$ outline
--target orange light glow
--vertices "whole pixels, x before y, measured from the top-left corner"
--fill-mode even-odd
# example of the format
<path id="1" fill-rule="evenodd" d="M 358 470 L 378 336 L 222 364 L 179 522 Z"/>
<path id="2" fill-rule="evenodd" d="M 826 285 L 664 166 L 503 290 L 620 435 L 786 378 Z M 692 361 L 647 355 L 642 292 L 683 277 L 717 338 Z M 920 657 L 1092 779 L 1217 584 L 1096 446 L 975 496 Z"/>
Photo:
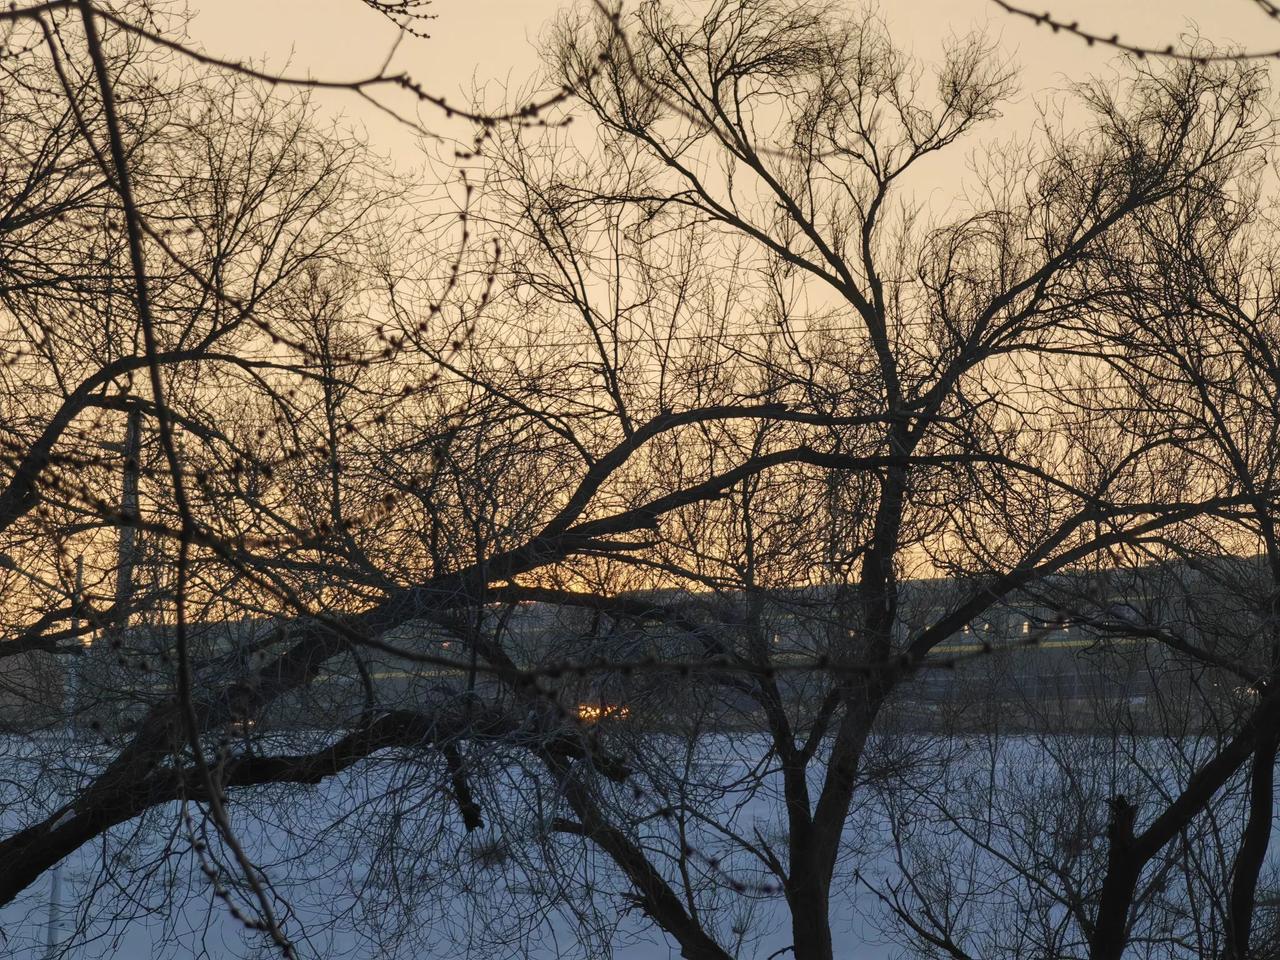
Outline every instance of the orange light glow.
<path id="1" fill-rule="evenodd" d="M 598 722 L 604 718 L 610 718 L 627 719 L 630 715 L 630 708 L 624 705 L 597 704 L 579 703 L 577 710 L 579 720 L 585 723 L 592 724 Z"/>

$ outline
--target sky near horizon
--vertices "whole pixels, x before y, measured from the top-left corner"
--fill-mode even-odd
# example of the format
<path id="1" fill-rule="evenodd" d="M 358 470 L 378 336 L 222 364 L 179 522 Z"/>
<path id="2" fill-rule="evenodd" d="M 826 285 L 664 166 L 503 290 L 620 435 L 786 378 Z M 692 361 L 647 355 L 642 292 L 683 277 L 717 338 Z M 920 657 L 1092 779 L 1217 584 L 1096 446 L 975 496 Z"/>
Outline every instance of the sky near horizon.
<path id="1" fill-rule="evenodd" d="M 504 97 L 503 90 L 528 92 L 538 65 L 536 41 L 556 12 L 591 0 L 434 0 L 428 40 L 405 36 L 396 48 L 397 28 L 358 0 L 190 0 L 195 16 L 190 28 L 193 42 L 215 55 L 264 63 L 270 68 L 327 79 L 355 79 L 377 73 L 394 47 L 393 70 L 405 70 L 430 91 L 462 104 L 474 86 L 487 86 L 491 106 L 520 101 L 514 94 Z M 1034 122 L 1036 99 L 1094 73 L 1105 73 L 1117 54 L 1004 13 L 991 0 L 887 0 L 873 5 L 886 18 L 895 41 L 927 63 L 935 60 L 946 37 L 976 30 L 990 34 L 1019 68 L 1021 92 L 983 136 L 995 138 L 1014 135 Z M 1210 40 L 1258 49 L 1280 49 L 1280 23 L 1267 18 L 1251 0 L 1051 0 L 1047 7 L 1059 18 L 1136 43 L 1163 46 L 1193 28 Z M 420 162 L 415 133 L 351 93 L 329 93 L 316 97 L 322 111 L 366 130 L 373 146 L 403 168 Z M 447 121 L 432 107 L 420 112 L 421 122 L 434 132 L 465 140 L 470 129 L 458 121 Z M 388 91 L 379 98 L 409 114 L 413 103 Z M 702 3 L 675 0 L 676 5 L 696 10 Z M 851 10 L 866 5 L 846 0 Z"/>

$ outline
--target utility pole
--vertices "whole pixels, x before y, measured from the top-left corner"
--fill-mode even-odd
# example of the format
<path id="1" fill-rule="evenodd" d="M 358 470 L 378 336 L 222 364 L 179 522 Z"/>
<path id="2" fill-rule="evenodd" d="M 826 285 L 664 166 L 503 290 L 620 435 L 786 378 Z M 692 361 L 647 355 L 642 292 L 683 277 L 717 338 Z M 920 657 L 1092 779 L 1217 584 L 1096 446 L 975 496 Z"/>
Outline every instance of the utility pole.
<path id="1" fill-rule="evenodd" d="M 79 696 L 80 664 L 84 654 L 83 650 L 71 659 L 66 675 L 67 679 L 66 704 L 69 721 L 69 732 L 74 739 L 78 730 L 77 715 Z M 83 554 L 76 557 L 74 589 L 72 596 L 71 629 L 73 636 L 79 639 L 79 632 L 81 625 L 79 609 L 83 592 Z M 90 648 L 90 643 L 79 640 L 83 649 Z"/>
<path id="2" fill-rule="evenodd" d="M 107 628 L 109 634 L 122 635 L 128 627 L 128 610 L 133 598 L 137 551 L 137 521 L 139 514 L 139 488 L 141 429 L 141 412 L 135 407 L 128 411 L 123 445 L 103 444 L 104 449 L 123 453 L 123 478 L 118 529 L 117 560 L 114 622 Z M 64 676 L 64 706 L 67 716 L 66 734 L 73 746 L 79 739 L 78 713 L 81 682 L 80 670 L 83 659 L 91 650 L 92 642 L 85 642 L 82 651 L 72 659 Z M 46 935 L 46 960 L 53 960 L 60 946 L 62 913 L 61 894 L 61 862 L 52 869 Z M 80 625 L 79 607 L 83 591 L 83 554 L 76 561 L 71 620 L 72 635 L 78 636 Z"/>
<path id="3" fill-rule="evenodd" d="M 117 614 L 115 619 L 122 632 L 127 626 L 127 614 L 123 613 L 132 601 L 134 575 L 137 559 L 137 522 L 139 515 L 139 477 L 141 412 L 135 407 L 128 412 L 123 450 L 124 464 L 122 493 L 120 506 L 121 522 L 119 526 L 115 602 Z"/>
<path id="4" fill-rule="evenodd" d="M 46 931 L 46 960 L 53 960 L 61 941 L 62 906 L 61 901 L 61 877 L 62 865 L 60 861 L 54 866 L 51 876 L 51 884 Z M 78 740 L 77 711 L 79 695 L 79 667 L 83 652 L 73 655 L 65 673 L 64 696 L 64 706 L 67 716 L 66 733 L 72 744 Z M 76 560 L 74 588 L 71 597 L 71 635 L 78 638 L 80 626 L 79 606 L 83 590 L 83 555 L 78 555 Z M 69 754 L 74 762 L 74 749 Z"/>

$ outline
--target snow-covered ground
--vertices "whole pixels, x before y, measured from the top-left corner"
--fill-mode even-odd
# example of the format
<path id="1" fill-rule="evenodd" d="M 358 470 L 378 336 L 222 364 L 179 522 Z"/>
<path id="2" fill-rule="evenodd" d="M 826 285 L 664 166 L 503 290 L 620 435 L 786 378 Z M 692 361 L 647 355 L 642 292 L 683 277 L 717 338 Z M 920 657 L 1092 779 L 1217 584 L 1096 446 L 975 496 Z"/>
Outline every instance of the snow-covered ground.
<path id="1" fill-rule="evenodd" d="M 247 806 L 231 798 L 236 835 L 254 861 L 262 865 L 277 895 L 285 929 L 309 955 L 324 957 L 397 958 L 436 956 L 518 957 L 533 960 L 596 956 L 607 941 L 616 960 L 660 960 L 680 954 L 656 929 L 633 916 L 611 917 L 613 930 L 573 907 L 552 911 L 535 927 L 521 914 L 537 901 L 527 892 L 530 879 L 516 864 L 486 860 L 485 849 L 498 839 L 492 826 L 471 837 L 463 834 L 452 816 L 439 818 L 435 843 L 466 868 L 438 886 L 429 876 L 397 878 L 424 903 L 416 937 L 396 944 L 389 918 L 379 911 L 389 893 L 385 850 L 360 850 L 365 817 L 385 815 L 375 797 L 406 789 L 390 763 L 352 770 L 302 794 L 293 788 L 287 814 L 278 818 L 268 796 Z M 0 912 L 0 955 L 25 960 L 49 957 L 49 939 L 64 947 L 52 953 L 76 958 L 263 957 L 272 955 L 259 934 L 249 934 L 218 897 L 190 851 L 191 831 L 176 804 L 114 830 L 108 839 L 80 850 Z M 29 794 L 45 797 L 42 809 L 55 809 L 76 764 L 52 773 L 43 768 L 51 751 L 65 751 L 65 744 L 8 741 L 1 762 L 10 772 L 4 818 L 7 829 L 34 815 Z M 875 906 L 850 888 L 836 900 L 834 926 L 844 958 L 867 960 L 890 955 L 863 911 Z M 742 919 L 753 935 L 741 948 L 742 957 L 767 957 L 791 943 L 779 898 L 755 897 Z M 703 755 L 703 776 L 731 781 L 744 773 L 761 746 L 746 739 L 712 746 L 710 763 Z M 766 795 L 738 804 L 725 797 L 724 822 L 745 829 L 776 830 L 777 809 Z M 605 916 L 617 910 L 617 882 L 600 884 Z M 312 842 L 316 827 L 324 825 L 319 844 Z M 506 822 L 520 818 L 514 802 Z"/>
<path id="2" fill-rule="evenodd" d="M 489 799 L 508 790 L 500 822 L 467 837 L 451 807 L 421 790 L 435 790 L 433 777 L 417 782 L 394 762 L 374 762 L 306 790 L 292 787 L 286 803 L 273 803 L 269 792 L 231 800 L 236 833 L 254 861 L 264 866 L 287 932 L 307 955 L 329 958 L 513 957 L 543 960 L 612 956 L 620 960 L 664 960 L 680 952 L 635 915 L 619 915 L 623 885 L 594 861 L 569 857 L 549 870 L 537 870 L 540 846 L 524 829 L 532 808 L 518 777 L 488 783 Z M 78 852 L 19 899 L 0 910 L 0 956 L 31 960 L 59 954 L 77 958 L 266 957 L 274 954 L 258 934 L 249 935 L 215 894 L 190 850 L 193 831 L 175 805 L 115 830 L 108 839 Z M 846 960 L 878 960 L 903 955 L 884 935 L 886 908 L 855 879 L 855 873 L 878 885 L 901 876 L 890 842 L 892 814 L 871 787 L 863 791 L 846 835 L 848 854 L 840 865 L 832 907 L 837 956 Z M 8 741 L 0 762 L 7 769 L 3 818 L 8 829 L 35 814 L 29 796 L 45 796 L 46 809 L 53 809 L 75 770 L 46 771 L 49 744 Z M 718 915 L 722 930 L 745 931 L 738 956 L 766 960 L 792 942 L 779 896 L 733 897 L 727 890 Z M 731 791 L 718 798 L 718 825 L 744 836 L 779 836 L 781 806 L 767 777 L 764 791 Z M 757 737 L 705 737 L 698 749 L 696 780 L 708 785 L 746 779 L 765 746 Z M 895 749 L 925 768 L 944 757 L 950 770 L 982 767 L 983 743 L 897 741 L 878 761 L 893 766 Z M 1007 744 L 996 768 L 1012 782 L 1031 784 L 1061 761 L 1041 744 L 1025 741 Z M 742 855 L 725 854 L 717 869 L 749 883 L 763 878 Z M 536 922 L 530 917 L 558 882 L 575 895 Z M 417 903 L 410 925 L 416 935 L 400 941 L 395 903 Z M 694 845 L 719 855 L 714 827 L 697 830 Z M 1178 764 L 1156 749 L 1150 761 L 1173 769 Z M 1184 762 L 1195 763 L 1196 747 L 1183 745 Z M 48 953 L 49 935 L 68 950 Z"/>

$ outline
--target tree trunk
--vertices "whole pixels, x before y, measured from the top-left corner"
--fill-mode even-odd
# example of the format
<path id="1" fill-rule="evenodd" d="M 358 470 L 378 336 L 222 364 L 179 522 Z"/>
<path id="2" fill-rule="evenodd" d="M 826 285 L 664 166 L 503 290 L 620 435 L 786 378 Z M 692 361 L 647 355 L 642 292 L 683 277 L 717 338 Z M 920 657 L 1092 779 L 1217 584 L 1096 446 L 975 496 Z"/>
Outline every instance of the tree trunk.
<path id="1" fill-rule="evenodd" d="M 1112 815 L 1108 833 L 1109 843 L 1107 871 L 1102 888 L 1095 925 L 1090 941 L 1090 960 L 1120 960 L 1127 941 L 1128 919 L 1138 881 L 1144 861 L 1135 854 L 1133 830 L 1137 811 L 1122 795 L 1112 799 Z"/>
<path id="2" fill-rule="evenodd" d="M 1260 737 L 1251 768 L 1248 818 L 1233 868 L 1227 917 L 1228 957 L 1232 960 L 1247 960 L 1250 954 L 1250 934 L 1256 902 L 1257 882 L 1269 844 L 1273 818 L 1274 767 L 1280 742 L 1280 735 L 1271 732 Z"/>

